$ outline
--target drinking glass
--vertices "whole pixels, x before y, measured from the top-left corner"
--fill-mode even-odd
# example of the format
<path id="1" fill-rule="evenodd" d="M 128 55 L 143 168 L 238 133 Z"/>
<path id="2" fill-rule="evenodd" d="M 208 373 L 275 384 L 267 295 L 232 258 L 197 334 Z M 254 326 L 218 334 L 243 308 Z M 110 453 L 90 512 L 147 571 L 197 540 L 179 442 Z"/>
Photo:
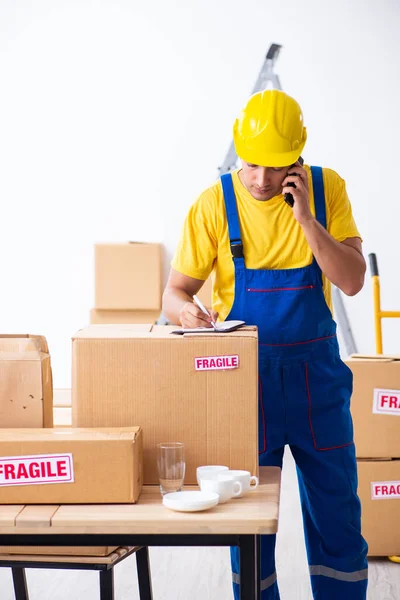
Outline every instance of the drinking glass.
<path id="1" fill-rule="evenodd" d="M 157 461 L 161 495 L 173 492 L 180 491 L 183 485 L 185 474 L 185 467 L 184 444 L 179 442 L 167 442 L 157 444 Z"/>

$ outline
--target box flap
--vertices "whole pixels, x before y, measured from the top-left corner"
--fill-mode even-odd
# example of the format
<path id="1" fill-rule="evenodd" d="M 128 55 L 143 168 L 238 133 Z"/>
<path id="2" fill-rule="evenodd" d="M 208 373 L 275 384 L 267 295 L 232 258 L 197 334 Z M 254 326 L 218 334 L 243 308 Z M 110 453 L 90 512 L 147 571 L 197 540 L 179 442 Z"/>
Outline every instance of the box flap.
<path id="1" fill-rule="evenodd" d="M 161 246 L 161 244 L 156 242 L 149 242 L 137 241 L 131 240 L 133 241 L 128 241 L 129 244 L 135 244 L 157 246 Z"/>
<path id="2" fill-rule="evenodd" d="M 153 325 L 149 324 L 101 324 L 97 325 L 91 325 L 78 331 L 73 337 L 72 340 L 81 339 L 116 339 L 133 338 L 145 336 L 151 332 Z"/>
<path id="3" fill-rule="evenodd" d="M 49 354 L 49 350 L 47 341 L 45 337 L 44 336 L 34 335 L 33 335 L 28 336 L 32 339 L 34 338 L 38 341 L 42 353 Z"/>
<path id="4" fill-rule="evenodd" d="M 102 428 L 69 428 L 40 429 L 32 428 L 0 429 L 0 442 L 26 442 L 31 441 L 50 442 L 59 441 L 62 439 L 74 441 L 123 440 L 135 440 L 140 430 L 140 427 Z M 0 457 L 1 455 L 1 446 L 0 448 Z"/>
<path id="5" fill-rule="evenodd" d="M 148 242 L 140 241 L 130 240 L 126 242 L 110 242 L 98 243 L 94 244 L 94 247 L 106 247 L 125 246 L 128 244 L 132 244 L 146 246 L 157 246 L 161 247 L 161 243 L 157 242 Z"/>
<path id="6" fill-rule="evenodd" d="M 0 351 L 0 360 L 5 361 L 40 361 L 48 357 L 48 355 L 37 351 L 25 352 L 8 352 Z"/>
<path id="7" fill-rule="evenodd" d="M 25 334 L 0 334 L 0 358 L 19 359 L 41 359 L 43 354 L 48 355 L 49 353 L 47 342 L 45 337 L 41 336 Z"/>
<path id="8" fill-rule="evenodd" d="M 394 354 L 364 354 L 356 353 L 358 354 L 352 354 L 346 361 L 354 360 L 355 361 L 364 361 L 385 362 L 391 362 L 400 360 L 400 355 Z"/>

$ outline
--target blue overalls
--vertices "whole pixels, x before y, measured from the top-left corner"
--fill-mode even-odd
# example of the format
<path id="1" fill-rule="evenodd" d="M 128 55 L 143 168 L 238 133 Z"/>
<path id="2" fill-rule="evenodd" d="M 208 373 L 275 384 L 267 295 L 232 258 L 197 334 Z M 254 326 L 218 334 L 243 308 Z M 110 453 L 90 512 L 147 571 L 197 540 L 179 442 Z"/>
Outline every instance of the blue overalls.
<path id="1" fill-rule="evenodd" d="M 235 300 L 228 319 L 241 319 L 258 326 L 259 334 L 259 465 L 282 467 L 284 445 L 289 444 L 296 463 L 302 508 L 304 531 L 314 600 L 365 600 L 367 587 L 367 545 L 360 532 L 360 504 L 357 494 L 357 475 L 350 402 L 352 390 L 352 373 L 340 358 L 336 334 L 336 326 L 323 294 L 321 271 L 315 259 L 308 267 L 283 270 L 254 270 L 246 268 L 237 207 L 231 175 L 227 174 L 221 177 L 223 188 L 235 274 Z M 276 535 L 261 536 L 261 600 L 279 600 L 274 554 Z M 317 221 L 326 228 L 325 200 L 321 167 L 311 167 Z M 231 550 L 234 597 L 239 600 L 240 575 L 238 549 L 234 546 Z"/>

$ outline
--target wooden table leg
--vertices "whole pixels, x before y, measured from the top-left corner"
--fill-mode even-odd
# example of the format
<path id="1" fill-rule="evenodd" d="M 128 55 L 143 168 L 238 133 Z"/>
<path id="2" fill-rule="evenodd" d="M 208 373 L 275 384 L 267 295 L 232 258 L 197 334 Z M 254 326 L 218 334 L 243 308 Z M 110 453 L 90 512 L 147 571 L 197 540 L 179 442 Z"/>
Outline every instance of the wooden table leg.
<path id="1" fill-rule="evenodd" d="M 26 578 L 25 569 L 20 567 L 12 567 L 12 572 L 13 580 L 15 595 L 16 600 L 29 600 L 29 596 L 27 586 Z"/>
<path id="2" fill-rule="evenodd" d="M 261 600 L 261 586 L 260 588 L 261 582 L 261 536 L 256 534 L 255 539 L 255 556 L 256 578 L 256 595 L 255 597 L 257 600 Z"/>
<path id="3" fill-rule="evenodd" d="M 153 599 L 150 568 L 148 547 L 141 547 L 136 553 L 136 558 L 138 575 L 139 595 L 140 600 L 153 600 Z"/>
<path id="4" fill-rule="evenodd" d="M 240 571 L 240 600 L 253 600 L 257 599 L 256 592 L 256 536 L 252 535 L 239 535 Z"/>
<path id="5" fill-rule="evenodd" d="M 114 579 L 113 566 L 109 569 L 100 571 L 100 600 L 114 600 Z"/>

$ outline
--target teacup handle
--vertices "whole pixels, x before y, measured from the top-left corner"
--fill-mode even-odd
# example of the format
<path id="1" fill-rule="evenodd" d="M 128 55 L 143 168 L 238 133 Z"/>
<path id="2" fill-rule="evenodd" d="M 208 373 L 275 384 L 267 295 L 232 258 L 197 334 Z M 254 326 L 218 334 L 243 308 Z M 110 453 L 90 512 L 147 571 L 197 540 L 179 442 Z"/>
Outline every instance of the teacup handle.
<path id="1" fill-rule="evenodd" d="M 259 479 L 255 476 L 251 476 L 250 479 L 250 485 L 252 489 L 256 489 L 258 487 L 259 483 Z M 254 486 L 252 486 L 252 482 L 254 482 Z"/>
<path id="2" fill-rule="evenodd" d="M 233 497 L 236 497 L 241 495 L 243 490 L 242 484 L 240 481 L 236 481 L 234 482 L 233 491 Z M 236 487 L 236 492 L 235 490 Z"/>

